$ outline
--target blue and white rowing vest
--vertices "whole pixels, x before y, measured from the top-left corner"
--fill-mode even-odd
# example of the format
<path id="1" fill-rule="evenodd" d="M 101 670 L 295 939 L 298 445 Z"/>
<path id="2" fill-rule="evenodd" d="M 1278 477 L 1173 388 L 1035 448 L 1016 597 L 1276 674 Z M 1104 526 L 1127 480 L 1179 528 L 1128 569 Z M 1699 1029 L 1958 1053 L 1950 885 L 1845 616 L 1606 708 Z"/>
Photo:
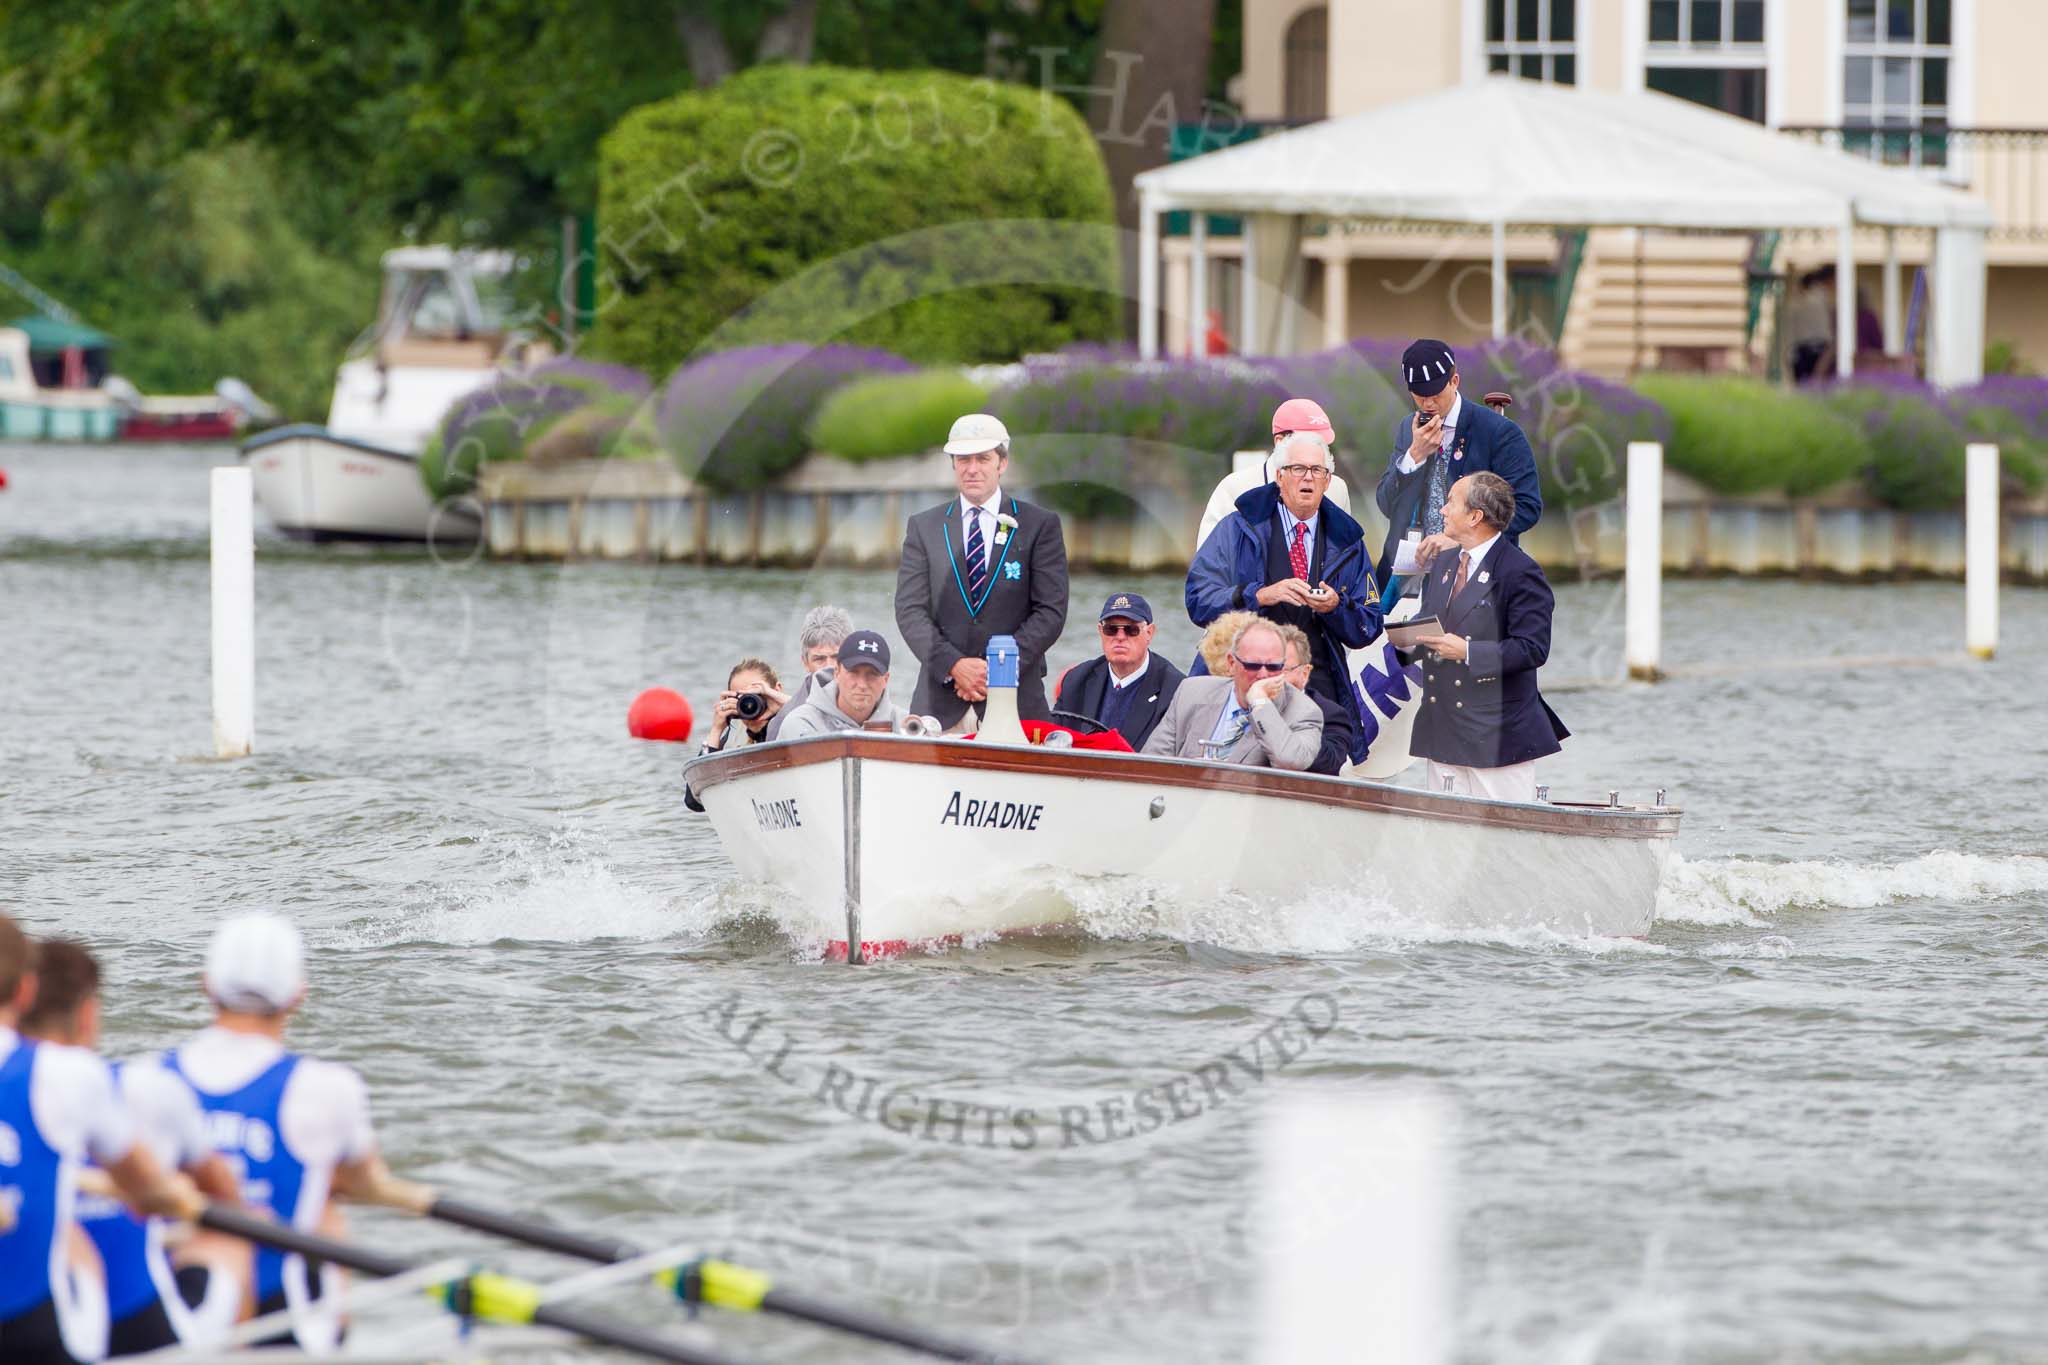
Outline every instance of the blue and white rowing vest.
<path id="1" fill-rule="evenodd" d="M 62 1155 L 45 1140 L 33 1118 L 31 1086 L 37 1046 L 23 1038 L 0 1066 L 0 1205 L 4 1205 L 6 1228 L 0 1235 L 0 1323 L 22 1315 L 52 1296 L 53 1267 L 59 1248 L 57 1229 L 70 1221 L 70 1210 L 59 1206 L 70 1202 L 72 1191 Z"/>
<path id="2" fill-rule="evenodd" d="M 240 1089 L 215 1095 L 193 1084 L 193 1089 L 207 1118 L 211 1143 L 236 1170 L 244 1202 L 289 1224 L 298 1224 L 302 1196 L 306 1191 L 308 1169 L 283 1143 L 280 1127 L 281 1101 L 300 1058 L 288 1052 Z M 255 1252 L 255 1291 L 259 1302 L 284 1288 L 287 1260 L 298 1263 L 293 1279 L 303 1285 L 303 1261 L 260 1246 Z M 191 1085 L 174 1051 L 166 1054 L 166 1067 Z M 322 1187 L 318 1204 L 324 1208 L 326 1191 Z"/>
<path id="3" fill-rule="evenodd" d="M 159 1228 L 135 1216 L 120 1200 L 104 1195 L 80 1194 L 75 1210 L 78 1222 L 97 1247 L 104 1269 L 109 1318 L 117 1322 L 143 1309 L 163 1295 L 165 1286 L 172 1283 Z M 122 1063 L 112 1063 L 118 1092 Z"/>

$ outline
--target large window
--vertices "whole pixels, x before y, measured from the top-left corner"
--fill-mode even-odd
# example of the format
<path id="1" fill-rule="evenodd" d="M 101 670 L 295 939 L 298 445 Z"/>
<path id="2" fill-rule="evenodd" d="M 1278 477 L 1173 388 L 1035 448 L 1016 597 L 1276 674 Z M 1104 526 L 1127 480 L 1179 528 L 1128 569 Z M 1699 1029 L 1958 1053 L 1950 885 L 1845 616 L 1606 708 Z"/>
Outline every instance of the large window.
<path id="1" fill-rule="evenodd" d="M 1486 0 L 1485 52 L 1489 70 L 1562 85 L 1576 85 L 1577 0 Z"/>
<path id="2" fill-rule="evenodd" d="M 1304 122 L 1322 119 L 1327 113 L 1328 46 L 1328 11 L 1326 5 L 1316 5 L 1301 12 L 1288 25 L 1285 35 L 1284 117 L 1291 122 Z"/>
<path id="3" fill-rule="evenodd" d="M 1680 44 L 1695 50 L 1762 44 L 1764 37 L 1764 0 L 1649 0 L 1649 41 L 1653 44 Z"/>
<path id="4" fill-rule="evenodd" d="M 1843 117 L 1844 127 L 1892 130 L 1852 137 L 1850 144 L 1894 164 L 1946 165 L 1953 0 L 1844 0 L 1846 11 Z"/>
<path id="5" fill-rule="evenodd" d="M 1761 123 L 1765 120 L 1765 82 L 1764 0 L 1647 0 L 1649 21 L 1646 83 L 1649 88 Z"/>

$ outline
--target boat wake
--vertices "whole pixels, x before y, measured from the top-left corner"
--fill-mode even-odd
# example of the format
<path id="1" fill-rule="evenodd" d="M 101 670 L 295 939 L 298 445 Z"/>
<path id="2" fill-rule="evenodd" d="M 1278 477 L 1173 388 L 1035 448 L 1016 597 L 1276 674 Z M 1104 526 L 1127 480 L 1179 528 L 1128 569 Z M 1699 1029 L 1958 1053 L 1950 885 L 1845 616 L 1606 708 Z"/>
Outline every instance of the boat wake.
<path id="1" fill-rule="evenodd" d="M 1316 890 L 1282 903 L 1225 895 L 1203 900 L 1169 901 L 1127 878 L 1071 878 L 1060 889 L 1074 907 L 1080 933 L 1106 941 L 1169 940 L 1253 955 L 1314 956 L 1369 950 L 1388 952 L 1438 944 L 1492 945 L 1537 951 L 1561 948 L 1593 954 L 1640 951 L 1648 946 L 1638 940 L 1574 931 L 1569 926 L 1448 924 L 1401 911 L 1389 897 L 1368 889 Z"/>
<path id="2" fill-rule="evenodd" d="M 497 857 L 480 879 L 432 889 L 422 904 L 364 925 L 357 935 L 358 946 L 388 946 L 407 942 L 468 947 L 502 942 L 581 943 L 604 940 L 647 941 L 708 934 L 724 913 L 708 905 L 678 901 L 619 878 L 603 848 L 576 831 L 557 831 L 537 846 L 531 838 L 507 836 L 482 842 L 500 844 Z"/>
<path id="3" fill-rule="evenodd" d="M 1770 927 L 1779 913 L 1790 910 L 1869 909 L 1919 898 L 1971 903 L 2048 893 L 2048 857 L 1992 856 L 1936 851 L 1893 864 L 1859 864 L 1836 861 L 1773 862 L 1747 859 L 1689 860 L 1674 853 L 1660 888 L 1656 917 L 1657 923 L 1752 927 Z"/>
<path id="4" fill-rule="evenodd" d="M 433 890 L 423 905 L 365 924 L 354 937 L 360 947 L 422 942 L 467 947 L 501 942 L 560 943 L 686 939 L 746 948 L 780 947 L 807 961 L 827 957 L 827 945 L 796 906 L 773 889 L 728 879 L 695 896 L 676 897 L 620 878 L 602 847 L 580 832 L 561 830 L 542 843 L 507 837 L 487 880 Z M 1603 955 L 1668 951 L 1655 942 L 1573 931 L 1572 926 L 1447 924 L 1413 916 L 1370 888 L 1311 891 L 1281 903 L 1222 893 L 1206 899 L 1170 899 L 1138 878 L 1061 875 L 1049 889 L 1072 917 L 1051 936 L 1106 943 L 1171 942 L 1258 956 L 1313 956 L 1457 944 Z M 1974 855 L 1940 851 L 1891 864 L 1672 857 L 1658 896 L 1656 925 L 1770 929 L 1786 911 L 1873 908 L 1915 899 L 1977 902 L 2048 893 L 2048 857 Z M 1712 956 L 1788 957 L 1791 941 L 1771 934 L 1688 950 Z M 985 946 L 990 937 L 930 950 L 953 952 Z"/>

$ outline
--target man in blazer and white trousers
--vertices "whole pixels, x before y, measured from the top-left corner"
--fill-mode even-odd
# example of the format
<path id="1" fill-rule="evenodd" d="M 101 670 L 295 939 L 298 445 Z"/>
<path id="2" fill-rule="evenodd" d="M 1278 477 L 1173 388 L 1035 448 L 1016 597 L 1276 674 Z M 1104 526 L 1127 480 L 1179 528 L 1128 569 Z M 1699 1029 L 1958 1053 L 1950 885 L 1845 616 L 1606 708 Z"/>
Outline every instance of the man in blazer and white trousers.
<path id="1" fill-rule="evenodd" d="M 1068 605 L 1068 575 L 1062 528 L 1057 514 L 1004 493 L 1000 485 L 1009 463 L 1010 437 L 1002 422 L 988 414 L 970 414 L 955 421 L 946 444 L 958 490 L 956 498 L 910 517 L 902 550 L 895 599 L 895 619 L 905 643 L 922 664 L 909 706 L 913 713 L 936 717 L 947 729 L 963 729 L 977 721 L 987 698 L 986 645 L 994 635 L 1012 635 L 1019 648 L 1018 710 L 1023 719 L 1049 719 L 1044 683 L 1046 655 L 1063 631 Z"/>
<path id="2" fill-rule="evenodd" d="M 1143 748 L 1143 753 L 1305 771 L 1315 762 L 1321 745 L 1325 717 L 1314 698 L 1285 682 L 1286 659 L 1283 639 L 1272 623 L 1261 620 L 1243 627 L 1231 647 L 1229 676 L 1198 676 L 1182 681 L 1165 716 Z"/>
<path id="3" fill-rule="evenodd" d="M 1535 799 L 1535 760 L 1558 752 L 1569 732 L 1537 691 L 1537 672 L 1549 653 L 1554 596 L 1539 566 L 1505 534 L 1515 517 L 1516 493 L 1501 475 L 1481 471 L 1453 483 L 1443 509 L 1444 530 L 1457 551 L 1440 555 L 1425 577 L 1420 617 L 1437 616 L 1442 632 L 1417 641 L 1424 668 L 1423 699 L 1410 741 L 1410 752 L 1426 759 L 1426 789 L 1467 795 L 1527 803 Z"/>

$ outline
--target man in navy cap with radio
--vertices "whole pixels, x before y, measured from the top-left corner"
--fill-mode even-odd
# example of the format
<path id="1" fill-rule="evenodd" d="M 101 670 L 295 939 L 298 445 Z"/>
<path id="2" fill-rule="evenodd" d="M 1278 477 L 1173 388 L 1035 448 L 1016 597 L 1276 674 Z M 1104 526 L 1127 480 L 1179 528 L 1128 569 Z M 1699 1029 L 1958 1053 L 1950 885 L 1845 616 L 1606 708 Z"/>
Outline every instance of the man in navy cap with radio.
<path id="1" fill-rule="evenodd" d="M 1514 518 L 1505 533 L 1510 543 L 1540 519 L 1542 505 L 1539 480 L 1531 445 L 1516 423 L 1480 403 L 1463 402 L 1455 354 L 1445 342 L 1422 338 L 1408 347 L 1402 357 L 1402 380 L 1418 411 L 1398 423 L 1388 469 L 1377 486 L 1376 503 L 1390 524 L 1377 569 L 1377 580 L 1387 586 L 1384 604 L 1388 607 L 1421 577 L 1438 554 L 1458 548 L 1444 529 L 1443 510 L 1451 486 L 1461 477 L 1487 470 L 1505 479 L 1514 492 Z M 1401 553 L 1403 540 L 1412 542 L 1408 553 Z"/>
<path id="2" fill-rule="evenodd" d="M 1150 604 L 1140 594 L 1119 592 L 1108 597 L 1097 620 L 1103 653 L 1071 668 L 1060 680 L 1054 707 L 1056 721 L 1072 716 L 1085 717 L 1121 734 L 1133 749 L 1141 749 L 1165 714 L 1184 675 L 1171 662 L 1149 650 L 1156 628 Z"/>

